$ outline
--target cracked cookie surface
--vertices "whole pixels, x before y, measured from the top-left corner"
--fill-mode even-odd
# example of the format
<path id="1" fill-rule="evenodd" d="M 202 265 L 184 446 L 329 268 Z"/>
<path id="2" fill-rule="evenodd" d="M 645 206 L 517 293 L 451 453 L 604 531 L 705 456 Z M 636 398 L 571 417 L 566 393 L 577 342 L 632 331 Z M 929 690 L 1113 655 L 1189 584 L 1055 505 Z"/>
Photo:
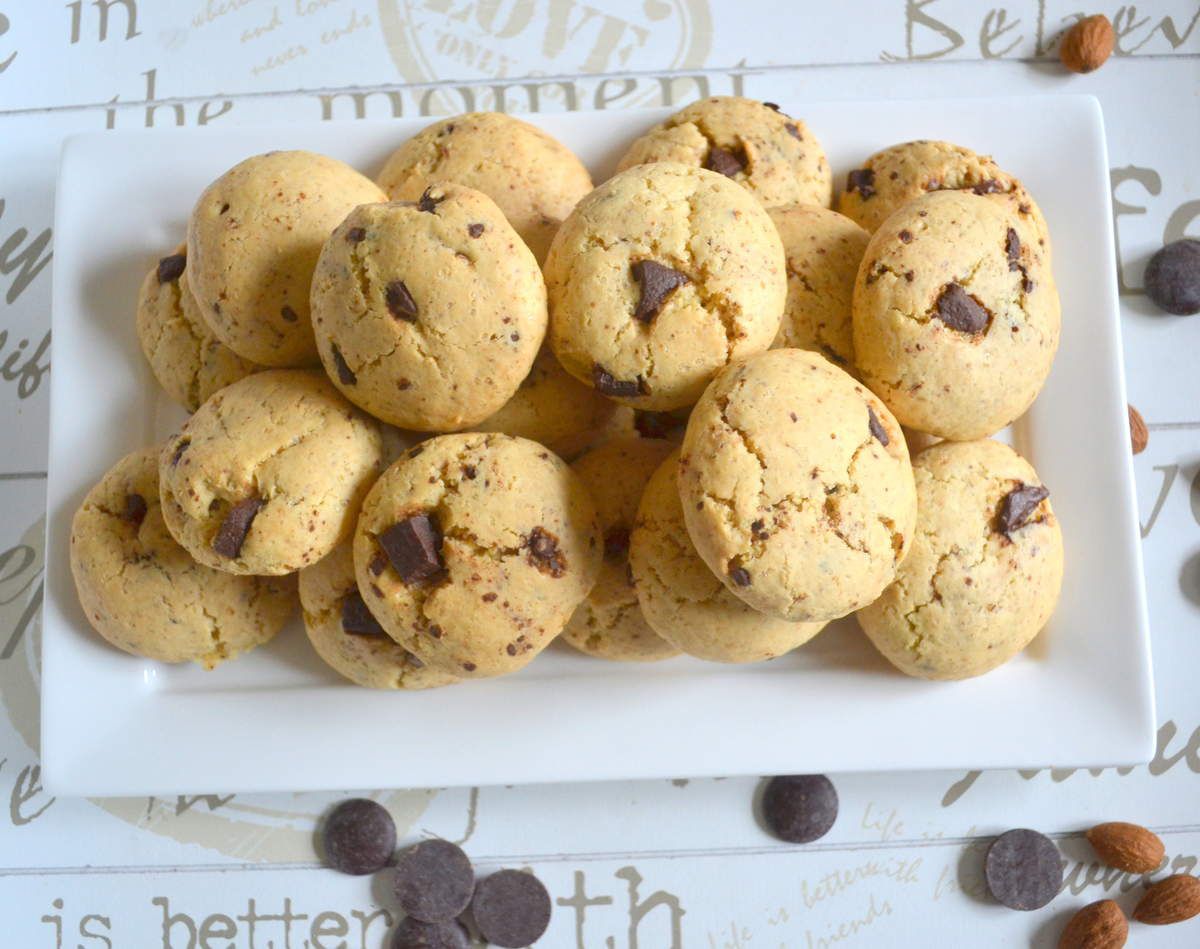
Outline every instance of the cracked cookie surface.
<path id="1" fill-rule="evenodd" d="M 328 235 L 356 205 L 387 200 L 378 186 L 343 162 L 306 151 L 278 151 L 250 157 L 223 174 L 201 194 L 188 220 L 187 277 L 201 314 L 213 334 L 242 357 L 267 367 L 317 366 L 318 360 L 310 317 L 309 291 L 317 258 Z"/>
<path id="2" fill-rule="evenodd" d="M 345 541 L 319 562 L 301 570 L 298 575 L 299 596 L 307 635 L 316 652 L 331 668 L 354 683 L 370 688 L 416 690 L 453 684 L 458 678 L 426 667 L 385 633 L 361 597 L 355 577 L 352 544 Z"/>
<path id="3" fill-rule="evenodd" d="M 592 189 L 590 174 L 577 157 L 564 145 L 535 126 L 499 112 L 464 114 L 434 123 L 400 146 L 389 158 L 377 180 L 392 200 L 415 200 L 434 182 L 452 182 L 481 191 L 496 203 L 539 262 L 543 260 L 556 230 L 578 201 Z"/>
<path id="4" fill-rule="evenodd" d="M 826 624 L 821 622 L 788 621 L 756 611 L 730 592 L 699 556 L 688 535 L 678 488 L 678 450 L 673 451 L 653 475 L 640 502 L 630 542 L 629 558 L 636 591 L 645 619 L 658 634 L 687 654 L 710 661 L 733 663 L 762 661 L 784 654 L 814 637 Z"/>
<path id="5" fill-rule="evenodd" d="M 1044 257 L 1018 236 L 1013 219 L 1003 206 L 969 192 L 951 191 L 925 195 L 896 212 L 872 236 L 858 274 L 853 297 L 853 329 L 856 363 L 861 377 L 905 426 L 952 440 L 969 440 L 994 434 L 1020 416 L 1033 402 L 1046 380 L 1058 346 L 1061 320 L 1058 292 Z"/>
<path id="6" fill-rule="evenodd" d="M 164 446 L 160 456 L 160 491 L 165 521 L 172 534 L 200 562 L 231 573 L 273 575 L 285 574 L 318 561 L 351 533 L 361 500 L 382 466 L 383 444 L 378 424 L 348 403 L 318 370 L 268 370 L 248 377 L 212 395 Z"/>
<path id="7" fill-rule="evenodd" d="M 172 254 L 161 259 L 145 277 L 139 291 L 136 313 L 136 329 L 141 347 L 156 379 L 170 398 L 192 413 L 211 395 L 221 388 L 263 368 L 239 356 L 217 339 L 200 316 L 197 303 L 186 280 L 186 245 L 179 245 Z"/>
<path id="8" fill-rule="evenodd" d="M 665 439 L 649 439 L 635 436 L 613 439 L 584 454 L 571 465 L 595 502 L 604 544 L 604 559 L 596 585 L 575 611 L 562 634 L 565 641 L 583 653 L 618 661 L 658 661 L 678 654 L 679 650 L 656 633 L 643 617 L 630 570 L 630 539 L 640 500 L 650 478 L 675 445 Z"/>
<path id="9" fill-rule="evenodd" d="M 801 203 L 829 207 L 832 196 L 832 175 L 823 148 L 804 122 L 786 115 L 774 105 L 743 97 L 725 96 L 702 99 L 685 107 L 637 139 L 620 160 L 619 171 L 647 162 L 671 161 L 720 172 L 743 187 L 767 207 Z"/>
<path id="10" fill-rule="evenodd" d="M 914 483 L 907 448 L 898 423 L 878 398 L 820 355 L 797 349 L 777 349 L 734 364 L 715 378 L 691 414 L 683 444 L 679 475 L 679 489 L 689 535 L 702 559 L 731 592 L 756 610 L 784 619 L 817 622 L 838 618 L 872 601 L 893 578 L 910 542 L 916 512 Z"/>
<path id="11" fill-rule="evenodd" d="M 777 333 L 787 291 L 783 247 L 768 214 L 748 193 L 721 175 L 672 162 L 636 166 L 615 176 L 585 198 L 560 228 L 546 261 L 545 274 L 550 306 L 550 343 L 567 372 L 611 398 L 639 409 L 670 410 L 694 403 L 711 377 L 731 360 L 767 349 Z"/>
<path id="12" fill-rule="evenodd" d="M 1049 620 L 1059 597 L 1063 570 L 1062 533 L 1048 498 L 1030 497 L 1018 524 L 1004 522 L 1005 499 L 1014 491 L 1042 485 L 1033 467 L 1008 446 L 991 440 L 933 445 L 913 458 L 919 514 L 911 551 L 898 572 L 895 582 L 873 603 L 857 613 L 858 622 L 879 651 L 900 670 L 912 676 L 933 679 L 960 679 L 980 675 L 1005 663 L 1027 646 Z"/>
<path id="13" fill-rule="evenodd" d="M 887 217 L 904 205 L 928 193 L 946 190 L 962 190 L 982 195 L 999 204 L 1016 217 L 1015 226 L 1023 242 L 1034 246 L 1049 260 L 1050 244 L 1048 228 L 1039 207 L 1019 180 L 1006 172 L 989 156 L 981 155 L 965 147 L 939 140 L 918 140 L 895 145 L 871 155 L 861 167 L 849 173 L 845 189 L 839 197 L 838 210 L 873 233 Z"/>
<path id="14" fill-rule="evenodd" d="M 493 202 L 480 192 L 454 184 L 430 186 L 417 202 L 395 202 L 358 206 L 330 235 L 321 253 L 312 284 L 312 314 L 318 349 L 329 377 L 347 398 L 378 418 L 402 428 L 421 431 L 449 431 L 475 425 L 502 408 L 527 376 L 547 331 L 546 289 L 536 261 Z"/>
<path id="15" fill-rule="evenodd" d="M 199 564 L 174 540 L 164 523 L 159 500 L 158 447 L 137 450 L 123 458 L 90 490 L 74 516 L 71 529 L 70 564 L 82 608 L 94 629 L 111 644 L 132 654 L 170 663 L 193 661 L 210 669 L 273 638 L 295 609 L 295 578 L 235 576 Z"/>
<path id="16" fill-rule="evenodd" d="M 354 536 L 354 562 L 360 592 L 389 635 L 428 667 L 467 679 L 515 672 L 533 659 L 563 628 L 575 608 L 590 591 L 599 572 L 604 547 L 594 507 L 586 489 L 563 461 L 537 443 L 496 433 L 465 433 L 435 437 L 414 447 L 388 469 L 366 497 Z"/>
<path id="17" fill-rule="evenodd" d="M 857 272 L 869 239 L 868 233 L 855 222 L 836 212 L 811 205 L 794 205 L 770 209 L 770 215 L 780 234 L 786 257 L 788 288 L 784 314 L 774 346 L 805 349 L 820 353 L 846 371 L 853 372 L 854 357 L 851 316 L 852 295 Z"/>

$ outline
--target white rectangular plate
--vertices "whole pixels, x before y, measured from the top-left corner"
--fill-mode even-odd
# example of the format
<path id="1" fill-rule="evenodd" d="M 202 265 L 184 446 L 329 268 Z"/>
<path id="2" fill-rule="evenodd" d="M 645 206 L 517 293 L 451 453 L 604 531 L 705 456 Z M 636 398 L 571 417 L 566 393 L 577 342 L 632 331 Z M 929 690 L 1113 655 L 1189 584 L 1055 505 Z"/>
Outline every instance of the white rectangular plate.
<path id="1" fill-rule="evenodd" d="M 426 120 L 98 133 L 71 139 L 64 148 L 57 199 L 53 319 L 54 351 L 43 672 L 43 780 L 53 793 L 103 795 L 425 786 L 826 771 L 1107 765 L 1148 760 L 1154 748 L 1154 707 L 1139 535 L 1128 441 L 1105 139 L 1100 108 L 1092 97 L 819 104 L 785 101 L 784 110 L 804 118 L 827 149 L 839 184 L 849 169 L 879 147 L 914 138 L 945 138 L 990 153 L 1027 183 L 1050 221 L 1064 320 L 1061 349 L 1046 390 L 1011 435 L 1048 485 L 1065 534 L 1067 565 L 1061 602 L 1048 628 L 1021 657 L 984 678 L 952 684 L 917 681 L 891 671 L 849 619 L 833 625 L 809 645 L 775 662 L 735 668 L 682 658 L 650 666 L 604 663 L 555 646 L 518 675 L 425 693 L 381 693 L 344 684 L 312 654 L 297 618 L 271 645 L 211 672 L 144 661 L 111 649 L 90 630 L 75 597 L 67 556 L 70 517 L 87 490 L 123 453 L 166 436 L 183 418 L 158 390 L 140 354 L 132 318 L 138 283 L 151 264 L 180 240 L 193 199 L 210 180 L 245 156 L 277 148 L 307 148 L 336 156 L 370 173 Z M 532 119 L 573 148 L 603 181 L 630 140 L 666 113 L 660 110 L 542 115 Z"/>

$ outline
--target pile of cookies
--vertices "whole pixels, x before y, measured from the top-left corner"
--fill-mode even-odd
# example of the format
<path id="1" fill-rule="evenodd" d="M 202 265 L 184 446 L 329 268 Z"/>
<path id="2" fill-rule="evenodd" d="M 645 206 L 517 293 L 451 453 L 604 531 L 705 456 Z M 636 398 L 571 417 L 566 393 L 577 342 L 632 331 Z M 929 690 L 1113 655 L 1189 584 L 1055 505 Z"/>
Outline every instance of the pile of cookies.
<path id="1" fill-rule="evenodd" d="M 336 159 L 294 150 L 253 156 L 224 173 L 198 197 L 182 244 L 147 274 L 137 304 L 137 332 L 156 380 L 193 415 L 172 438 L 123 458 L 86 497 L 72 524 L 71 562 L 82 604 L 95 630 L 121 650 L 169 662 L 192 660 L 211 668 L 274 637 L 299 599 L 314 650 L 339 673 L 365 687 L 419 689 L 518 671 L 557 638 L 604 660 L 653 661 L 681 654 L 735 664 L 770 659 L 806 643 L 830 621 L 854 612 L 877 649 L 907 674 L 956 679 L 991 670 L 1021 650 L 1045 624 L 1059 596 L 1062 536 L 1037 472 L 1011 448 L 988 438 L 1023 414 L 1042 388 L 1058 345 L 1060 316 L 1046 223 L 1024 186 L 990 159 L 946 142 L 916 141 L 881 150 L 849 175 L 834 212 L 831 168 L 813 132 L 773 104 L 722 96 L 689 105 L 631 143 L 616 175 L 595 187 L 580 160 L 543 131 L 503 114 L 462 115 L 432 124 L 393 152 L 375 183 Z M 929 444 L 910 461 L 909 443 Z"/>

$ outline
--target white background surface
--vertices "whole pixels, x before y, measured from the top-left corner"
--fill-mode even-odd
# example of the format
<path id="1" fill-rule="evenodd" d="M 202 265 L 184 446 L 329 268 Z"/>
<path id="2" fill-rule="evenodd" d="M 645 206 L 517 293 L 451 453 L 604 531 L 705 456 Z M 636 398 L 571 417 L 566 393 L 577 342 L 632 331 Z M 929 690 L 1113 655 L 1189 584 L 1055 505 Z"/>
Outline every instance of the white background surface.
<path id="1" fill-rule="evenodd" d="M 40 348 L 48 328 L 54 173 L 61 140 L 77 131 L 206 121 L 250 125 L 355 117 L 356 99 L 332 91 L 354 85 L 381 89 L 357 101 L 370 118 L 462 110 L 466 92 L 490 108 L 499 76 L 576 76 L 538 89 L 540 110 L 660 104 L 666 93 L 682 103 L 702 91 L 691 78 L 665 83 L 653 71 L 707 68 L 707 90 L 785 101 L 1082 92 L 1100 97 L 1108 125 L 1130 399 L 1151 423 L 1150 448 L 1135 460 L 1158 688 L 1159 746 L 1152 764 L 1129 770 L 833 775 L 843 802 L 837 826 L 820 844 L 802 850 L 777 844 L 755 827 L 748 805 L 757 783 L 752 779 L 382 792 L 406 840 L 430 833 L 461 840 L 478 863 L 534 867 L 559 902 L 545 946 L 625 949 L 1052 944 L 1073 908 L 1110 894 L 1130 909 L 1142 883 L 1096 866 L 1077 832 L 1099 819 L 1141 820 L 1162 832 L 1174 870 L 1193 871 L 1200 851 L 1200 701 L 1195 684 L 1200 632 L 1200 320 L 1157 315 L 1140 292 L 1143 262 L 1165 238 L 1200 234 L 1200 30 L 1195 0 L 1100 5 L 1121 30 L 1118 56 L 1093 76 L 1066 77 L 1046 45 L 1080 5 L 1052 0 L 985 5 L 959 0 L 773 4 L 651 0 L 590 6 L 568 0 L 497 4 L 438 0 L 186 0 L 111 4 L 107 39 L 99 39 L 99 9 L 83 0 L 75 43 L 72 4 L 0 1 L 0 425 L 0 919 L 5 945 L 23 947 L 188 946 L 188 927 L 209 924 L 206 946 L 372 946 L 382 944 L 381 891 L 316 868 L 310 844 L 314 818 L 336 795 L 203 796 L 94 800 L 53 799 L 41 789 L 37 755 L 37 609 L 40 598 L 49 356 Z M 1056 902 L 1034 915 L 1007 911 L 978 899 L 978 848 L 967 844 L 1017 824 L 1061 835 L 1068 883 Z M 1131 945 L 1176 947 L 1198 938 L 1192 929 L 1136 929 Z M 1025 714 L 1024 695 L 1013 693 L 1011 730 L 1057 728 Z M 510 80 L 504 94 L 513 111 L 529 108 L 530 88 Z M 836 701 L 802 728 L 817 730 L 847 711 Z M 301 753 L 294 768 L 336 770 L 336 761 Z M 159 100 L 149 116 L 144 101 L 151 76 Z M 313 929 L 338 930 L 344 920 L 347 935 L 314 938 Z M 177 919 L 164 937 L 164 908 Z M 411 85 L 453 79 L 445 88 Z"/>

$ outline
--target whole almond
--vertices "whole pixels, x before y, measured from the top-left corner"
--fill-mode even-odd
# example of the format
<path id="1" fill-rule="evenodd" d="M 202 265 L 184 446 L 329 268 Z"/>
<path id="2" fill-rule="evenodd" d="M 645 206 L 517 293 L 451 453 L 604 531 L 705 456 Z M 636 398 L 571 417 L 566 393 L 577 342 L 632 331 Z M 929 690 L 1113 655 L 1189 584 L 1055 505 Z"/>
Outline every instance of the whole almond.
<path id="1" fill-rule="evenodd" d="M 1070 28 L 1063 39 L 1060 48 L 1060 57 L 1066 68 L 1075 73 L 1089 73 L 1101 67 L 1114 50 L 1115 34 L 1111 22 L 1102 13 L 1081 19 Z"/>
<path id="2" fill-rule="evenodd" d="M 1128 923 L 1118 904 L 1108 898 L 1090 904 L 1082 908 L 1071 918 L 1059 939 L 1058 949 L 1119 949 L 1125 945 L 1128 934 Z"/>
<path id="3" fill-rule="evenodd" d="M 1147 873 L 1157 868 L 1162 862 L 1165 852 L 1164 844 L 1158 836 L 1145 828 L 1135 824 L 1123 822 L 1108 822 L 1094 826 L 1085 834 L 1101 861 L 1110 866 L 1132 873 Z"/>
<path id="4" fill-rule="evenodd" d="M 1139 411 L 1131 405 L 1127 405 L 1132 451 L 1134 455 L 1139 454 L 1147 448 L 1149 433 L 1145 422 Z"/>
<path id="5" fill-rule="evenodd" d="M 1178 874 L 1166 878 L 1150 886 L 1135 907 L 1133 918 L 1143 923 L 1154 925 L 1172 924 L 1189 919 L 1200 913 L 1200 879 L 1186 874 Z"/>

